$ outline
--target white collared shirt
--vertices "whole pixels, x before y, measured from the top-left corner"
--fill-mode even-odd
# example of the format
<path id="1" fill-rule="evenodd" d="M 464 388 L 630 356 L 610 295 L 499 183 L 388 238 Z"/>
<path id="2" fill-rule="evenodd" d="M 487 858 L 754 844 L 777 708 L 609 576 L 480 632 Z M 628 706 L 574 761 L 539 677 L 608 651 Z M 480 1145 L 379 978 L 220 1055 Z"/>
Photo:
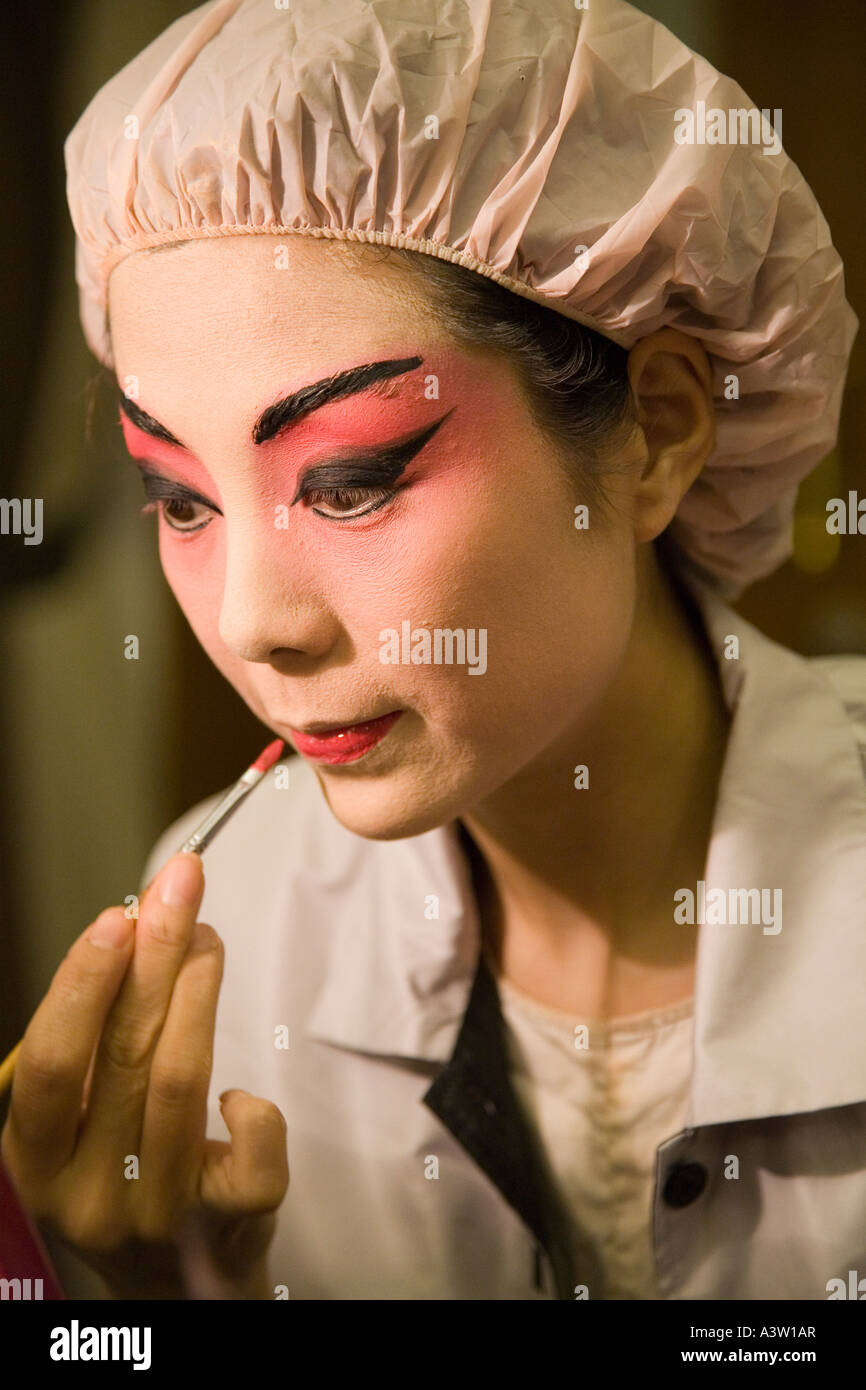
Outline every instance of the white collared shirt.
<path id="1" fill-rule="evenodd" d="M 274 1101 L 286 1117 L 291 1178 L 271 1252 L 272 1283 L 301 1299 L 524 1299 L 582 1296 L 582 1269 L 559 1271 L 501 1174 L 496 1137 L 503 1107 L 472 1080 L 473 1044 L 452 1077 L 447 1067 L 460 1037 L 479 960 L 481 929 L 456 822 L 407 840 L 369 841 L 348 831 L 331 815 L 313 766 L 292 756 L 286 788 L 272 774 L 250 795 L 205 854 L 206 889 L 200 917 L 214 926 L 227 947 L 209 1102 L 208 1135 L 228 1139 L 216 1097 L 233 1086 Z M 659 1297 L 671 1299 L 823 1299 L 866 1274 L 866 658 L 849 656 L 806 659 L 769 640 L 708 590 L 693 584 L 732 717 L 704 878 L 710 890 L 781 889 L 781 929 L 731 919 L 682 927 L 698 932 L 691 1078 L 679 1126 L 658 1144 L 646 1218 Z M 160 837 L 145 868 L 145 883 L 216 801 L 215 796 L 195 807 Z M 462 1114 L 460 1140 L 423 1099 L 443 1069 L 452 1101 Z M 737 659 L 723 656 L 731 633 L 740 640 Z"/>

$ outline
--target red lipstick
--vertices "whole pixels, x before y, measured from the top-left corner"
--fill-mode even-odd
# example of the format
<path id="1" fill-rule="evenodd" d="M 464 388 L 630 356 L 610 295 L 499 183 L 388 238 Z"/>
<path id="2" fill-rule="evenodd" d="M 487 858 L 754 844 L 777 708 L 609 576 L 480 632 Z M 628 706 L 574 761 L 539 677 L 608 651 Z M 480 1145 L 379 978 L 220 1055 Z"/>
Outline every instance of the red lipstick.
<path id="1" fill-rule="evenodd" d="M 315 733 L 303 733 L 294 729 L 290 730 L 298 751 L 308 758 L 334 764 L 351 762 L 361 757 L 382 740 L 403 711 L 397 710 L 378 718 L 343 727 L 335 727 Z"/>

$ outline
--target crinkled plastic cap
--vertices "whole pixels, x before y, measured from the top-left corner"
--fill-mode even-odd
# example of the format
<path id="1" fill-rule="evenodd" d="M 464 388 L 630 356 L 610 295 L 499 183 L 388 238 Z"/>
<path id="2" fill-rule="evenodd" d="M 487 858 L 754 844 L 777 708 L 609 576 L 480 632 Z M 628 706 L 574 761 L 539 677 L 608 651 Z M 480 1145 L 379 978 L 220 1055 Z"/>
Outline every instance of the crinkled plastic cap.
<path id="1" fill-rule="evenodd" d="M 232 234 L 303 234 L 391 244 L 456 261 L 627 346 L 666 325 L 699 339 L 711 359 L 717 415 L 717 445 L 670 524 L 671 539 L 700 576 L 730 598 L 789 558 L 797 484 L 835 444 L 845 372 L 858 321 L 845 300 L 843 268 L 814 195 L 778 141 L 778 119 L 721 128 L 717 114 L 754 109 L 743 91 L 659 24 L 621 0 L 594 0 L 583 10 L 571 0 L 411 0 L 290 0 L 211 0 L 176 21 L 95 95 L 66 140 L 67 194 L 74 228 L 81 317 L 87 343 L 103 364 L 114 366 L 106 313 L 108 277 L 125 255 L 166 242 Z"/>

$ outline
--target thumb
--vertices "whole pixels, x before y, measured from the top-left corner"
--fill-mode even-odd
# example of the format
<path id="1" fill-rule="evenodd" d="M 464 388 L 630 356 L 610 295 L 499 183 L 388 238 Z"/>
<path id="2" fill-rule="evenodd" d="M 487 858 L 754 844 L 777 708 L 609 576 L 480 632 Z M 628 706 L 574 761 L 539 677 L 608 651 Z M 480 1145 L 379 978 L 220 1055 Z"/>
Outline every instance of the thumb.
<path id="1" fill-rule="evenodd" d="M 241 1090 L 233 1089 L 222 1093 L 220 1100 L 223 1117 L 231 1137 L 229 1146 L 222 1141 L 206 1140 L 202 1186 L 202 1200 L 225 1214 L 257 1214 L 273 1212 L 281 1205 L 289 1184 L 289 1170 L 286 1145 L 287 1127 L 284 1115 L 274 1103 Z"/>

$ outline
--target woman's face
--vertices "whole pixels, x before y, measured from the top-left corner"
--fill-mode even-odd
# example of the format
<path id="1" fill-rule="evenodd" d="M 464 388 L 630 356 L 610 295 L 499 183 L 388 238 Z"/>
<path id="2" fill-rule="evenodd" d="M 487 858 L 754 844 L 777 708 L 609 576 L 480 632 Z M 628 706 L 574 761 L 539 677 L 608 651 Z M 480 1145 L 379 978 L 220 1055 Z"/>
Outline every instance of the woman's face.
<path id="1" fill-rule="evenodd" d="M 575 528 L 575 506 L 586 500 L 564 475 L 552 448 L 534 424 L 512 370 L 498 356 L 462 350 L 437 326 L 405 267 L 363 262 L 363 250 L 300 236 L 206 239 L 123 260 L 110 279 L 110 317 L 118 380 L 126 395 L 179 442 L 161 440 L 122 417 L 127 448 L 140 464 L 171 484 L 158 495 L 160 556 L 166 578 L 203 648 L 258 718 L 312 760 L 334 815 L 355 834 L 385 839 L 421 833 L 469 811 L 520 773 L 555 759 L 566 778 L 629 642 L 635 594 L 635 542 L 627 517 L 615 526 L 590 508 L 588 529 Z M 254 426 L 267 408 L 305 387 L 382 362 L 379 379 L 352 394 L 302 399 L 300 411 Z M 345 737 L 312 752 L 294 733 L 315 725 L 346 726 L 394 712 L 402 713 L 368 751 Z"/>

